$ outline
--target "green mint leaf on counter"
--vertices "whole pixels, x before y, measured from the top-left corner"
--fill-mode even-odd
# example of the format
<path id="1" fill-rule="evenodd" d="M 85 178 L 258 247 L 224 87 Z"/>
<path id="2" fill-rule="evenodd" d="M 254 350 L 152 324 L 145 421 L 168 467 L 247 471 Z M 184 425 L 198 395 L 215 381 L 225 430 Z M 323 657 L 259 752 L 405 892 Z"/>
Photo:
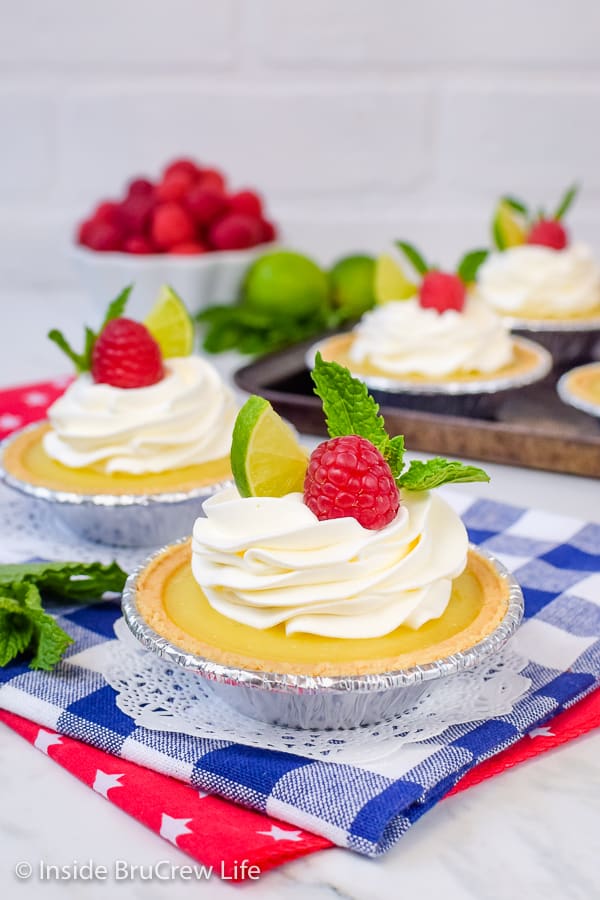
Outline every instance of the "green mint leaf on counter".
<path id="1" fill-rule="evenodd" d="M 471 284 L 475 281 L 477 273 L 480 267 L 489 255 L 489 251 L 485 249 L 478 249 L 470 252 L 464 255 L 459 264 L 457 270 L 457 274 L 465 285 Z"/>
<path id="2" fill-rule="evenodd" d="M 561 220 L 570 208 L 579 190 L 579 185 L 575 184 L 568 189 L 563 196 L 553 216 L 554 219 Z"/>
<path id="3" fill-rule="evenodd" d="M 427 263 L 421 253 L 414 246 L 407 242 L 401 241 L 396 241 L 396 245 L 405 255 L 417 273 L 424 276 L 431 268 Z"/>
<path id="4" fill-rule="evenodd" d="M 314 391 L 321 399 L 330 438 L 355 434 L 371 441 L 383 454 L 389 442 L 383 418 L 379 414 L 379 406 L 369 394 L 363 382 L 353 377 L 347 369 L 334 362 L 326 362 L 322 358 L 318 352 L 311 375 L 315 386 Z"/>
<path id="5" fill-rule="evenodd" d="M 528 216 L 529 212 L 527 205 L 519 199 L 513 196 L 509 195 L 504 195 L 501 199 L 508 207 L 515 211 L 520 213 L 525 216 Z"/>
<path id="6" fill-rule="evenodd" d="M 43 608 L 41 594 L 77 602 L 97 601 L 107 592 L 115 593 L 122 591 L 127 575 L 116 563 L 105 565 L 100 563 L 48 562 L 4 565 L 0 565 L 0 667 L 5 666 L 20 654 L 28 654 L 31 658 L 29 667 L 50 670 L 59 662 L 72 639 Z"/>
<path id="7" fill-rule="evenodd" d="M 426 462 L 412 460 L 409 467 L 397 480 L 398 486 L 407 491 L 425 491 L 447 483 L 488 482 L 490 479 L 486 472 L 478 467 L 468 466 L 456 461 L 450 461 L 444 458 L 437 457 Z"/>
<path id="8" fill-rule="evenodd" d="M 398 435 L 390 439 L 384 451 L 384 456 L 389 465 L 395 479 L 399 478 L 404 466 L 404 458 L 405 444 L 403 435 Z"/>

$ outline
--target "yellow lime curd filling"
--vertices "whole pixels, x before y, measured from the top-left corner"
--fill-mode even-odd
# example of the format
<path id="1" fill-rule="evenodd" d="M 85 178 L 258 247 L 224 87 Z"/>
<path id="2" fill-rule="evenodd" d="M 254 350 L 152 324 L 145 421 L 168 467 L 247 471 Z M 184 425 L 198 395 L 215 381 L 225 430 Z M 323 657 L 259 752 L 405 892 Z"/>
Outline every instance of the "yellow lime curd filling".
<path id="1" fill-rule="evenodd" d="M 190 563 L 190 547 L 188 543 L 169 549 L 153 561 L 140 577 L 138 584 L 138 606 L 145 619 L 156 631 L 187 651 L 218 661 L 258 670 L 270 670 L 316 674 L 343 674 L 347 671 L 381 671 L 431 661 L 473 645 L 490 632 L 504 614 L 507 604 L 507 590 L 488 561 L 471 550 L 466 570 L 453 582 L 451 598 L 445 612 L 440 618 L 429 621 L 417 630 L 402 626 L 382 637 L 363 639 L 339 639 L 303 633 L 286 634 L 283 624 L 264 630 L 245 625 L 226 617 L 212 608 L 193 576 Z"/>
<path id="2" fill-rule="evenodd" d="M 38 427 L 26 432 L 15 439 L 5 452 L 3 461 L 6 469 L 14 476 L 25 482 L 46 487 L 55 490 L 72 491 L 83 494 L 142 494 L 189 490 L 226 480 L 231 477 L 229 458 L 225 457 L 204 463 L 157 473 L 134 475 L 127 473 L 106 473 L 93 467 L 79 468 L 70 468 L 49 457 L 43 446 L 43 437 L 50 427 L 46 422 Z"/>

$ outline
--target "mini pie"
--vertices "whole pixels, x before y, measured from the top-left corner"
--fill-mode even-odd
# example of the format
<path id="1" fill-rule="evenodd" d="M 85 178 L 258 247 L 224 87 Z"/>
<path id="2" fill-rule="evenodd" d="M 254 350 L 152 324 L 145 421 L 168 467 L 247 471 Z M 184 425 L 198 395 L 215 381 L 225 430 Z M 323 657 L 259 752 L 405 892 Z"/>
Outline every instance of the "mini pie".
<path id="1" fill-rule="evenodd" d="M 54 490 L 76 493 L 82 495 L 141 495 L 191 491 L 195 489 L 214 485 L 231 478 L 229 456 L 191 466 L 155 473 L 147 473 L 138 475 L 122 472 L 108 474 L 95 467 L 70 468 L 51 458 L 43 447 L 43 436 L 51 427 L 47 421 L 39 425 L 25 429 L 13 438 L 4 450 L 2 463 L 8 475 L 21 482 Z"/>
<path id="2" fill-rule="evenodd" d="M 559 382 L 559 392 L 563 400 L 578 408 L 583 409 L 587 412 L 600 416 L 600 361 L 577 367 L 564 375 Z"/>
<path id="3" fill-rule="evenodd" d="M 187 542 L 169 547 L 151 560 L 138 576 L 136 584 L 136 607 L 142 618 L 156 633 L 184 651 L 220 664 L 254 671 L 319 676 L 350 676 L 388 672 L 428 663 L 471 648 L 493 632 L 505 616 L 509 603 L 509 585 L 489 561 L 474 549 L 469 550 L 466 570 L 454 581 L 450 602 L 441 617 L 431 620 L 417 630 L 402 626 L 382 637 L 363 639 L 328 638 L 306 633 L 286 635 L 283 625 L 261 630 L 237 622 L 221 614 L 211 607 L 193 576 L 191 566 L 191 544 Z"/>
<path id="4" fill-rule="evenodd" d="M 416 385 L 436 385 L 459 382 L 465 384 L 516 378 L 533 373 L 540 365 L 541 354 L 536 348 L 517 340 L 513 340 L 513 359 L 510 364 L 491 373 L 473 372 L 454 372 L 449 375 L 433 377 L 416 373 L 407 373 L 395 377 L 387 371 L 379 368 L 369 361 L 357 362 L 351 357 L 351 349 L 356 335 L 352 332 L 332 336 L 321 343 L 319 349 L 324 360 L 336 362 L 348 368 L 354 375 L 367 379 L 371 377 L 382 377 L 402 383 L 406 382 Z"/>

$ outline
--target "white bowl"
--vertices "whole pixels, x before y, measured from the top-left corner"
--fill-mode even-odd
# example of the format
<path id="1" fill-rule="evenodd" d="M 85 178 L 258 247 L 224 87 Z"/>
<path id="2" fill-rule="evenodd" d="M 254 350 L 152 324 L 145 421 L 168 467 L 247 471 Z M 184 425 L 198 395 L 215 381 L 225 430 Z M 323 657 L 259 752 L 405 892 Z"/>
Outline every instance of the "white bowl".
<path id="1" fill-rule="evenodd" d="M 117 252 L 99 252 L 80 246 L 74 246 L 71 253 L 75 267 L 86 291 L 100 315 L 104 313 L 108 303 L 118 295 L 127 284 L 135 284 L 127 308 L 127 314 L 133 318 L 143 318 L 154 302 L 162 285 L 168 284 L 181 296 L 190 312 L 195 314 L 205 307 L 217 303 L 233 303 L 237 299 L 246 270 L 252 261 L 273 247 L 273 243 L 259 245 L 248 250 L 212 252 L 195 256 L 181 256 L 168 254 L 140 255 Z"/>

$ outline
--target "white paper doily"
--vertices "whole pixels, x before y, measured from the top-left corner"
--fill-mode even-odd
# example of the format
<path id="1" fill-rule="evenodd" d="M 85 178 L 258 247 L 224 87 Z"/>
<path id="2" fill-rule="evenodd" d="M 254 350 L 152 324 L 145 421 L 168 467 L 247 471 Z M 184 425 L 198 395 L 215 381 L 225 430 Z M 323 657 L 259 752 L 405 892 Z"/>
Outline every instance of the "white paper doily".
<path id="1" fill-rule="evenodd" d="M 33 558 L 48 560 L 76 560 L 84 562 L 98 561 L 108 563 L 116 560 L 126 572 L 130 572 L 157 547 L 139 548 L 113 547 L 84 540 L 67 529 L 55 518 L 50 507 L 45 502 L 21 496 L 0 485 L 0 536 L 2 540 L 2 557 L 4 562 L 20 562 Z"/>
<path id="2" fill-rule="evenodd" d="M 188 734 L 194 737 L 228 741 L 261 748 L 296 754 L 314 759 L 326 759 L 363 765 L 393 753 L 405 744 L 425 740 L 442 734 L 449 726 L 509 714 L 514 704 L 530 686 L 530 680 L 520 674 L 528 661 L 507 649 L 487 665 L 432 684 L 421 697 L 401 714 L 377 725 L 345 730 L 307 731 L 262 723 L 238 713 L 213 694 L 209 682 L 193 673 L 167 663 L 138 646 L 122 619 L 114 625 L 118 640 L 107 644 L 107 656 L 102 669 L 104 676 L 117 693 L 117 704 L 123 713 L 134 719 L 137 725 L 150 729 Z"/>

